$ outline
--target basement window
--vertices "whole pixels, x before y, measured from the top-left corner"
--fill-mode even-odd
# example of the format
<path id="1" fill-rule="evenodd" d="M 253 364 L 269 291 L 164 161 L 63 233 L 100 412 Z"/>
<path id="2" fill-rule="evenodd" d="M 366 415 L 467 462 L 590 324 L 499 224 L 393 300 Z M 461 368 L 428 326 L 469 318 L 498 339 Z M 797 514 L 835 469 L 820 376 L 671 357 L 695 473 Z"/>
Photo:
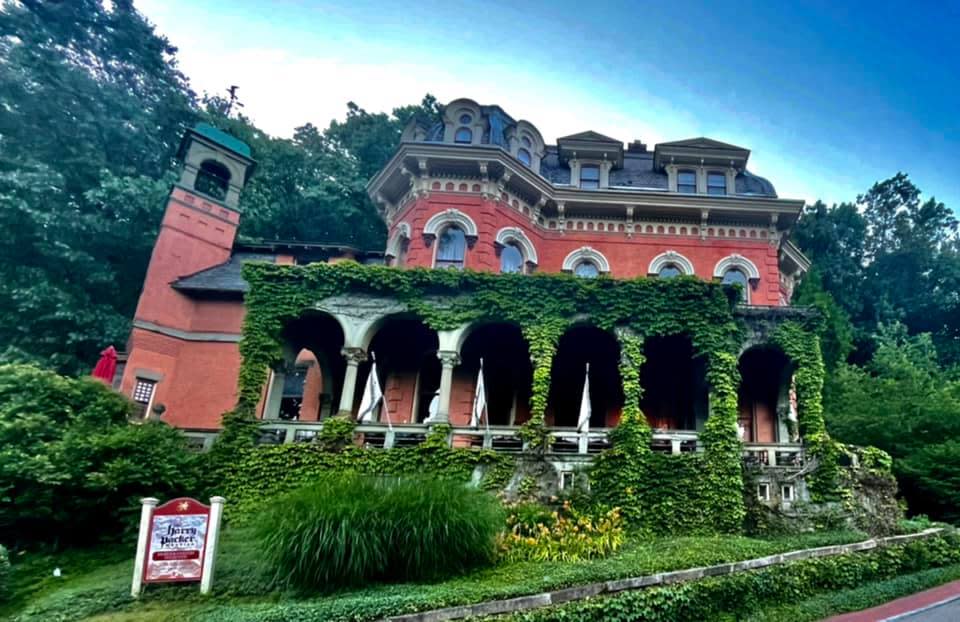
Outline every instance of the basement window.
<path id="1" fill-rule="evenodd" d="M 768 483 L 761 483 L 757 485 L 757 496 L 760 501 L 769 501 L 770 497 L 770 487 Z"/>
<path id="2" fill-rule="evenodd" d="M 781 500 L 785 502 L 790 502 L 794 501 L 795 497 L 795 491 L 793 485 L 781 485 Z"/>

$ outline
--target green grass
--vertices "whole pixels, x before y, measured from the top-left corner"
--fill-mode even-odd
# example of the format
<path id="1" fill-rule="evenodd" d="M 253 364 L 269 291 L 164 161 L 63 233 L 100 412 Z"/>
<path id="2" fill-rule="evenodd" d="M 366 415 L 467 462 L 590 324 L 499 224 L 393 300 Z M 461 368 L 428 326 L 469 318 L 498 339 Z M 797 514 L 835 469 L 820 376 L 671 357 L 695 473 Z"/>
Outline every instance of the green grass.
<path id="1" fill-rule="evenodd" d="M 736 536 L 683 537 L 628 543 L 617 554 L 605 559 L 573 563 L 555 562 L 524 562 L 499 565 L 445 581 L 428 583 L 373 584 L 360 589 L 345 590 L 327 595 L 275 591 L 270 587 L 272 574 L 249 531 L 235 528 L 224 530 L 213 597 L 202 598 L 196 585 L 150 586 L 139 603 L 128 598 L 133 547 L 107 550 L 111 557 L 99 566 L 93 566 L 94 553 L 76 554 L 88 564 L 85 571 L 73 573 L 65 566 L 65 577 L 57 583 L 35 577 L 29 592 L 18 595 L 17 605 L 5 612 L 21 622 L 63 622 L 92 619 L 100 622 L 177 620 L 215 622 L 294 620 L 334 622 L 371 620 L 390 615 L 528 594 L 561 587 L 753 558 L 797 549 L 857 541 L 866 537 L 856 532 L 821 533 L 765 540 Z M 22 563 L 14 564 L 14 578 L 22 573 Z"/>
<path id="2" fill-rule="evenodd" d="M 868 584 L 855 589 L 823 594 L 794 604 L 773 608 L 759 612 L 747 618 L 742 622 L 813 622 L 834 615 L 871 608 L 901 597 L 938 586 L 948 582 L 960 579 L 960 565 L 952 565 L 901 576 L 884 581 Z"/>

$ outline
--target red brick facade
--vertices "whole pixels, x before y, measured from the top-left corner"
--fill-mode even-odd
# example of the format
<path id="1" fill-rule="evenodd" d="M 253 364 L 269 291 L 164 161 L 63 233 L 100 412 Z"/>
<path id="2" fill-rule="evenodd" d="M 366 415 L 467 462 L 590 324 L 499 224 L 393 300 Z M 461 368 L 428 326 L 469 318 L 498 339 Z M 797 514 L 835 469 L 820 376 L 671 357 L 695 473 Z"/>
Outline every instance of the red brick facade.
<path id="1" fill-rule="evenodd" d="M 643 150 L 617 156 L 619 163 L 603 160 L 604 173 L 595 192 L 566 183 L 547 182 L 545 178 L 566 166 L 563 144 L 556 148 L 520 141 L 519 133 L 498 151 L 482 144 L 462 145 L 423 142 L 423 131 L 415 130 L 416 141 L 402 144 L 399 153 L 370 184 L 371 195 L 382 207 L 388 226 L 387 261 L 398 267 L 434 267 L 439 235 L 449 223 L 435 224 L 450 214 L 469 224 L 463 266 L 470 270 L 500 272 L 502 246 L 497 237 L 505 228 L 522 237 L 535 257 L 524 256 L 535 272 L 555 273 L 570 269 L 569 255 L 587 249 L 598 257 L 611 278 L 648 277 L 654 259 L 667 252 L 700 279 L 717 279 L 731 258 L 749 273 L 748 304 L 776 306 L 788 303 L 794 276 L 802 273 L 802 254 L 785 247 L 789 228 L 802 204 L 775 198 L 771 185 L 764 196 L 735 192 L 733 182 L 748 173 L 730 163 L 725 171 L 730 196 L 678 195 L 675 170 L 668 185 L 665 170 L 675 165 L 656 164 L 657 158 Z M 185 140 L 186 163 L 181 183 L 172 189 L 135 314 L 120 390 L 131 396 L 138 380 L 156 383 L 148 408 L 172 425 L 193 430 L 217 430 L 221 415 L 235 406 L 240 359 L 238 346 L 244 314 L 239 268 L 244 258 L 296 264 L 298 251 L 267 245 L 240 247 L 234 244 L 241 211 L 237 201 L 253 163 L 235 145 L 193 132 Z M 298 419 L 311 422 L 341 406 L 337 393 L 343 380 L 343 362 L 328 383 L 318 357 L 308 352 L 295 362 L 306 367 Z M 383 381 L 386 407 L 394 423 L 414 422 L 422 372 L 415 361 L 408 368 L 396 367 Z M 453 369 L 448 420 L 455 425 L 469 424 L 477 371 L 459 367 Z M 233 175 L 220 201 L 191 188 L 201 159 L 212 158 L 231 164 Z M 660 174 L 665 188 L 650 190 L 613 186 L 610 177 L 627 159 L 637 175 Z M 774 403 L 749 406 L 756 429 L 751 440 L 770 441 L 776 437 Z M 689 149 L 725 150 L 746 162 L 745 150 L 700 139 L 669 144 L 680 157 Z M 590 133 L 567 138 L 579 149 L 609 149 L 608 138 Z M 552 169 L 539 176 L 514 157 L 524 152 L 523 143 L 536 150 L 534 165 L 549 161 Z M 328 260 L 363 260 L 375 254 L 340 248 L 327 254 Z M 529 418 L 529 405 L 517 399 L 511 420 L 518 425 Z M 606 412 L 606 426 L 617 425 L 619 407 Z M 353 402 L 356 409 L 367 366 L 362 367 Z M 269 410 L 271 389 L 265 386 L 260 411 Z M 582 164 L 570 158 L 571 177 Z M 518 132 L 532 126 L 519 121 Z"/>

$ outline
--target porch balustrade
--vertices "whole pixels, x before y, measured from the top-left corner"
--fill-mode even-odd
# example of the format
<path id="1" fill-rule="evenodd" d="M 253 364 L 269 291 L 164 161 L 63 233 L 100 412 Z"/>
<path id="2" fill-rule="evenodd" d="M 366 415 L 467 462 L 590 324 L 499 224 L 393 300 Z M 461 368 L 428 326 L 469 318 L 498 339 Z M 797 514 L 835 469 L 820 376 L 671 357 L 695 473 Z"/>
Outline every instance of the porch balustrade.
<path id="1" fill-rule="evenodd" d="M 449 446 L 518 453 L 526 449 L 517 426 L 494 426 L 477 428 L 462 426 L 452 426 L 448 441 Z M 370 423 L 356 425 L 354 439 L 365 446 L 385 449 L 421 444 L 426 438 L 430 427 L 425 424 L 401 424 Z M 582 434 L 573 427 L 550 427 L 547 432 L 553 439 L 549 453 L 556 455 L 595 455 L 610 447 L 609 428 L 594 429 Z M 801 467 L 803 463 L 803 449 L 800 443 L 745 443 L 743 447 L 743 459 L 748 464 L 771 467 Z M 277 444 L 314 441 L 323 427 L 323 422 L 308 422 L 272 420 L 261 425 L 260 443 Z M 703 450 L 698 433 L 693 431 L 669 431 L 657 430 L 652 433 L 651 449 L 665 453 L 678 454 Z"/>

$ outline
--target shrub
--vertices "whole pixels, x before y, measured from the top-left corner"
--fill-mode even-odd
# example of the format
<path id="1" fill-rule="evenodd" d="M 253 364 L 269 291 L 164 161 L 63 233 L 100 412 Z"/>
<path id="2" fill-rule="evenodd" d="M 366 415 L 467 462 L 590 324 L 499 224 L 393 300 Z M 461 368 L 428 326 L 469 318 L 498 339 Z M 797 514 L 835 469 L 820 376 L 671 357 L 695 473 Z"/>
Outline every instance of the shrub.
<path id="1" fill-rule="evenodd" d="M 619 509 L 615 508 L 596 517 L 577 511 L 566 502 L 560 511 L 550 512 L 541 506 L 529 503 L 522 503 L 514 507 L 507 520 L 509 530 L 500 540 L 501 555 L 511 561 L 527 560 L 538 561 L 577 561 L 606 556 L 618 550 L 625 541 L 624 522 Z"/>
<path id="2" fill-rule="evenodd" d="M 125 397 L 93 379 L 72 379 L 26 365 L 1 365 L 0 370 L 0 540 L 16 543 L 95 541 L 105 536 L 118 537 L 125 517 L 135 517 L 138 497 L 151 494 L 160 496 L 190 493 L 197 456 L 189 451 L 181 433 L 159 422 L 131 426 L 127 420 L 132 405 Z"/>
<path id="3" fill-rule="evenodd" d="M 303 589 L 327 589 L 346 584 L 358 584 L 369 581 L 413 580 L 458 574 L 472 567 L 492 562 L 494 558 L 496 537 L 503 524 L 503 513 L 498 502 L 486 493 L 449 480 L 422 478 L 375 478 L 353 474 L 344 474 L 322 479 L 310 485 L 277 498 L 259 518 L 255 531 L 265 556 L 276 570 L 275 582 Z"/>

